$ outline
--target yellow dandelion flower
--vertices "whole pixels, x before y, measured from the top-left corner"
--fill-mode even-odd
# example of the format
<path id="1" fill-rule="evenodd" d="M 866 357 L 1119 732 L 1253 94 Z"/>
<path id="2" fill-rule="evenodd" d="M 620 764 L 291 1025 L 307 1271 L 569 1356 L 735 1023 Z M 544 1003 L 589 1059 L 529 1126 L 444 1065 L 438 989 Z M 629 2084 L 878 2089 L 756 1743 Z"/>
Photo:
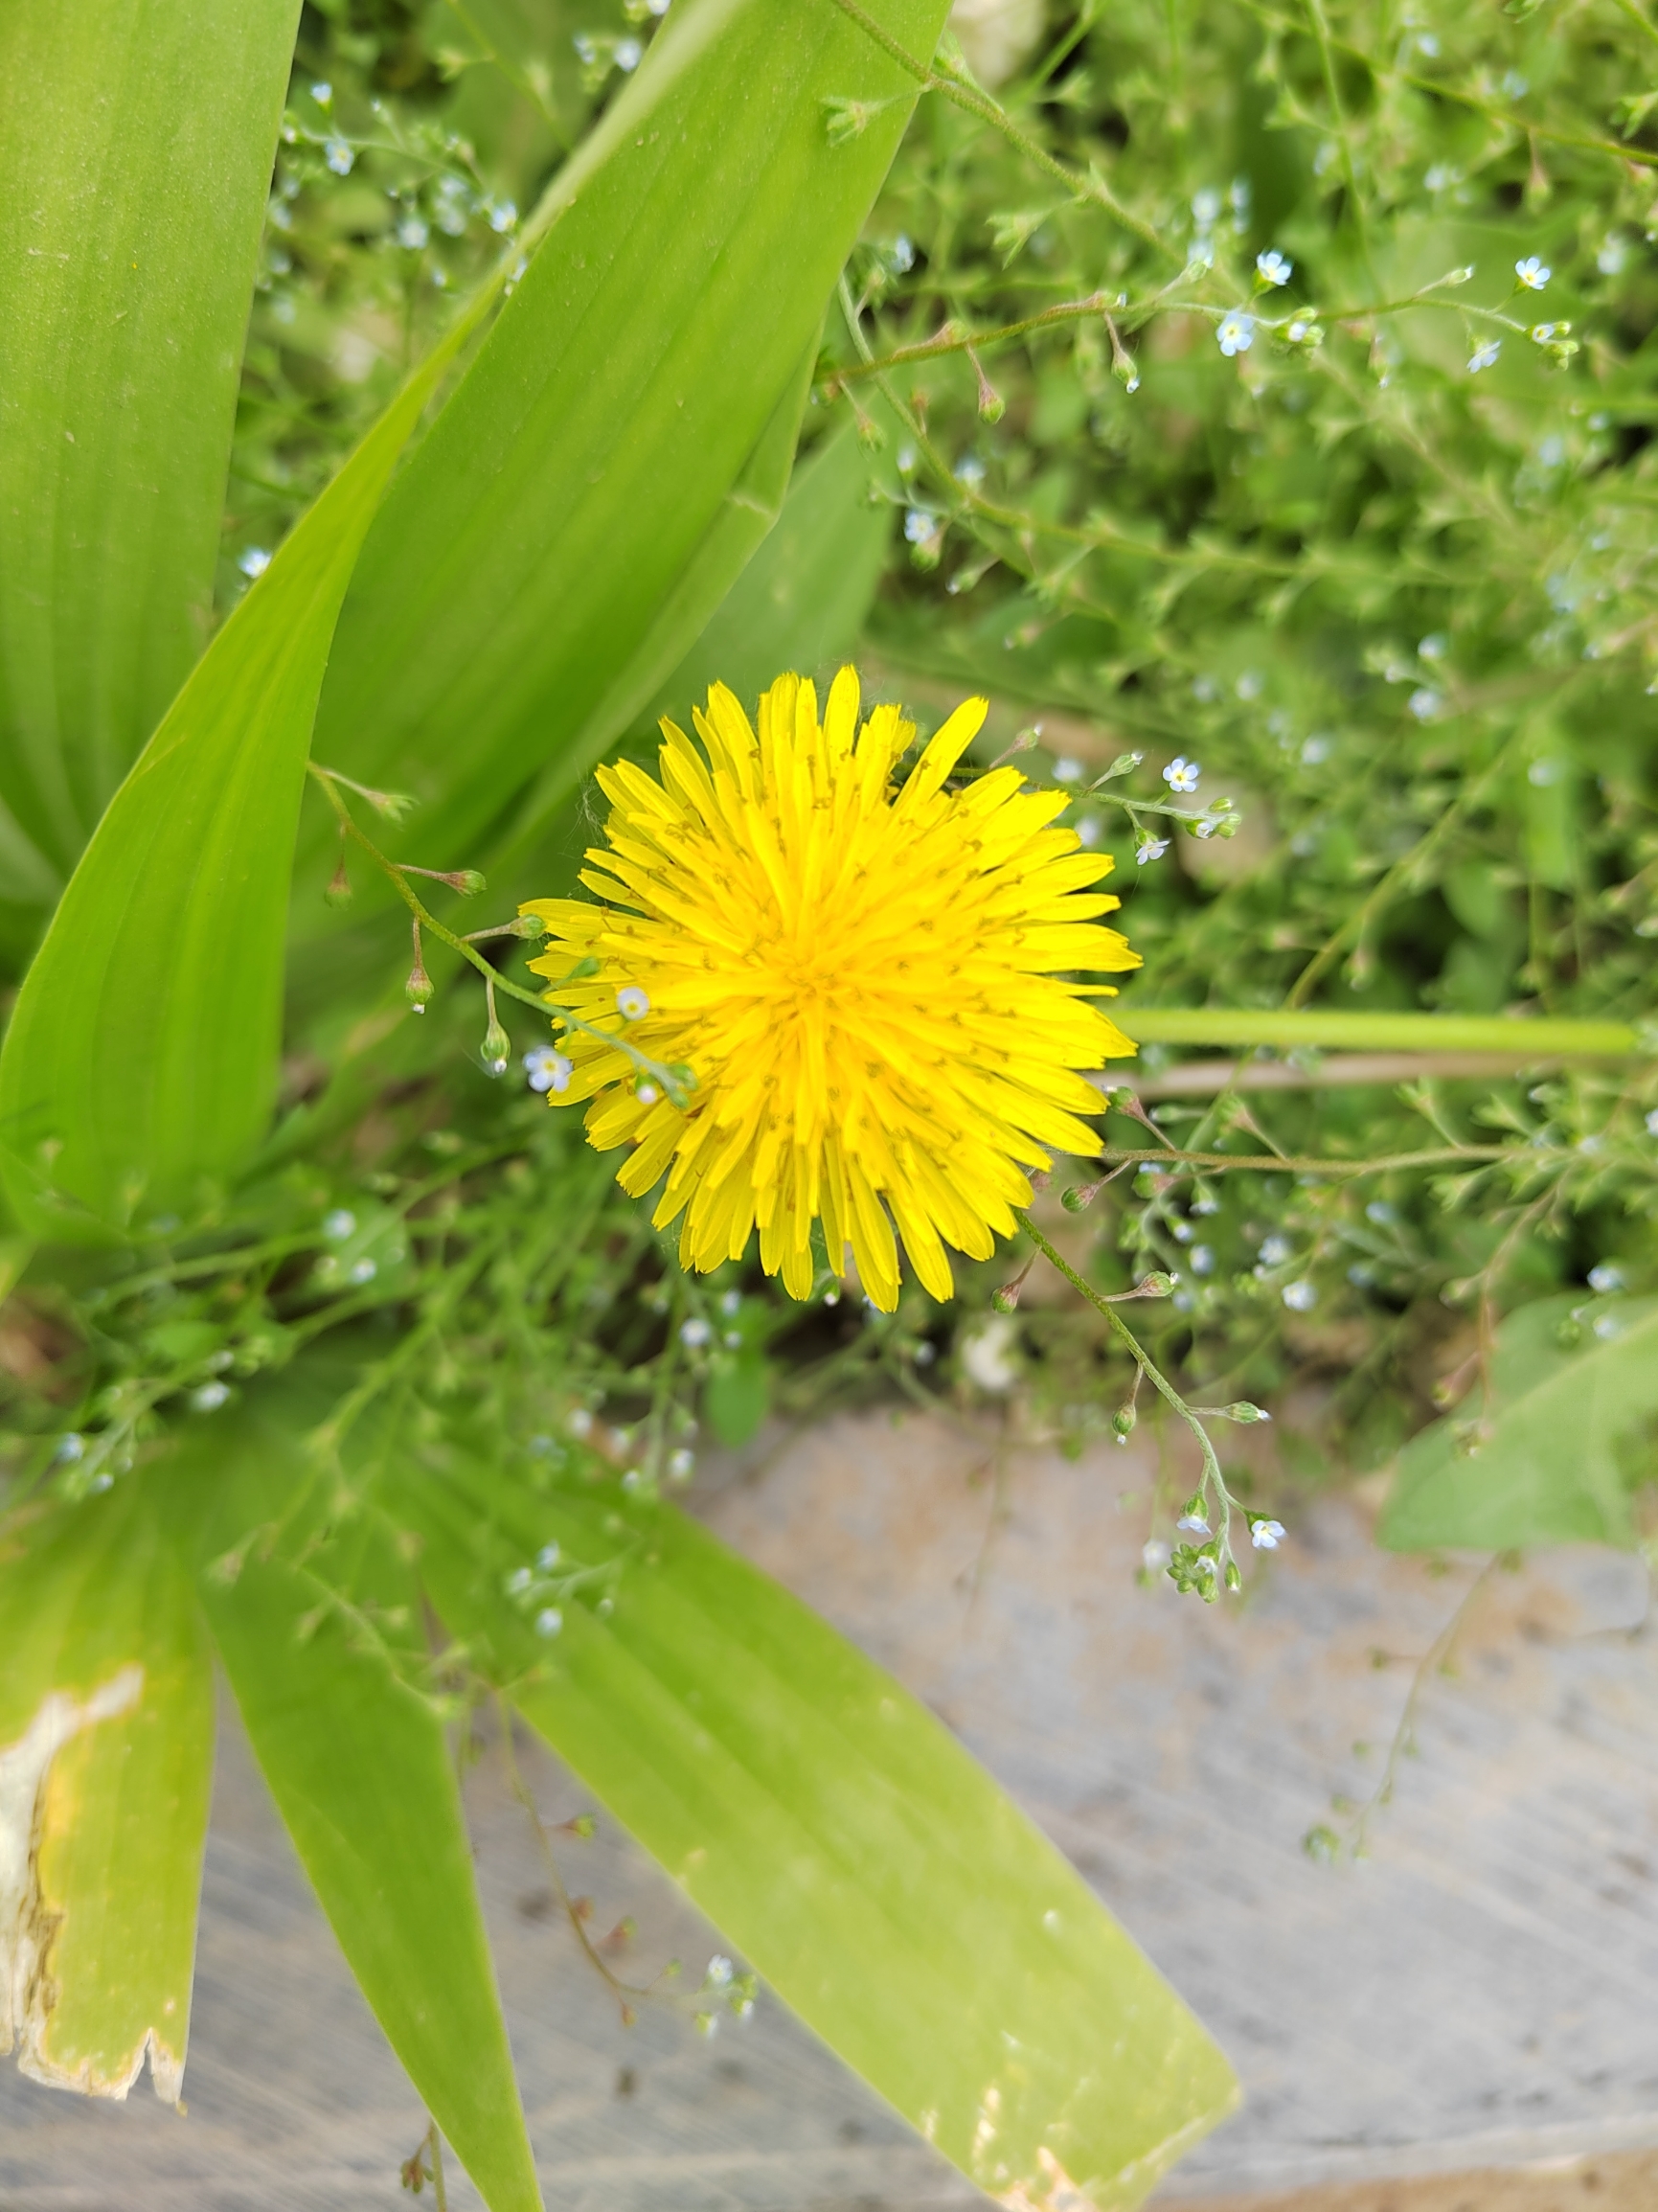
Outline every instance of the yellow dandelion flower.
<path id="1" fill-rule="evenodd" d="M 883 1311 L 898 1301 L 898 1238 L 921 1285 L 941 1301 L 954 1291 L 946 1245 L 982 1261 L 1032 1196 L 1026 1170 L 1050 1166 L 1049 1150 L 1095 1154 L 1100 1096 L 1081 1074 L 1136 1049 L 1089 1000 L 1112 990 L 1066 978 L 1139 967 L 1124 937 L 1097 922 L 1120 901 L 1091 889 L 1112 866 L 1056 822 L 1066 796 L 1030 790 L 1011 765 L 950 791 L 945 781 L 983 723 L 988 702 L 972 698 L 953 712 L 901 783 L 893 770 L 916 733 L 895 706 L 877 706 L 859 730 L 859 679 L 850 667 L 835 677 L 821 722 L 813 684 L 784 674 L 760 700 L 758 736 L 732 692 L 716 684 L 693 721 L 703 751 L 665 719 L 659 779 L 627 763 L 598 771 L 612 810 L 580 879 L 595 899 L 529 901 L 550 933 L 534 968 L 583 1029 L 559 1023 L 557 1105 L 591 1100 L 585 1127 L 597 1150 L 632 1146 L 618 1180 L 636 1196 L 667 1177 L 654 1220 L 665 1227 L 683 1215 L 681 1262 L 703 1271 L 741 1256 L 758 1225 L 762 1265 L 801 1299 L 814 1287 L 813 1225 L 821 1220 L 828 1266 L 840 1274 L 850 1243 L 861 1285 Z M 678 1106 L 612 1038 L 663 1064 L 689 1066 L 695 1083 Z"/>

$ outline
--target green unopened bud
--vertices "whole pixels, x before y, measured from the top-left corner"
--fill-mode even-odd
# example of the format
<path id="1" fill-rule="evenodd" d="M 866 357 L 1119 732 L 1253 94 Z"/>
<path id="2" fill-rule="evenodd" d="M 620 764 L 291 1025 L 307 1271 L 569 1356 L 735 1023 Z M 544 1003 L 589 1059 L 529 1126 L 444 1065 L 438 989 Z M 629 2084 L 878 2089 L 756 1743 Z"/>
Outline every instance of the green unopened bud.
<path id="1" fill-rule="evenodd" d="M 1223 1409 L 1225 1418 L 1243 1425 L 1270 1422 L 1272 1418 L 1269 1412 L 1249 1402 L 1239 1401 L 1232 1403 Z"/>
<path id="2" fill-rule="evenodd" d="M 412 1010 L 421 1015 L 435 995 L 435 989 L 418 954 L 405 985 L 405 996 Z"/>
<path id="3" fill-rule="evenodd" d="M 505 1074 L 511 1056 L 511 1049 L 510 1038 L 498 1019 L 491 1019 L 480 1048 L 480 1057 L 487 1073 L 496 1079 Z"/>
<path id="4" fill-rule="evenodd" d="M 1072 1214 L 1079 1214 L 1090 1204 L 1098 1189 L 1098 1185 L 1069 1187 L 1061 1195 L 1061 1204 L 1066 1211 Z"/>
<path id="5" fill-rule="evenodd" d="M 547 934 L 547 924 L 541 916 L 532 913 L 521 913 L 510 926 L 510 933 L 518 939 L 535 941 Z"/>
<path id="6" fill-rule="evenodd" d="M 992 1294 L 990 1301 L 992 1310 L 999 1314 L 1011 1314 L 1016 1311 L 1022 1285 L 1018 1281 L 999 1287 Z"/>
<path id="7" fill-rule="evenodd" d="M 1139 1293 L 1144 1296 L 1156 1297 L 1166 1297 L 1171 1295 L 1176 1286 L 1176 1278 L 1171 1274 L 1160 1271 L 1154 1271 L 1144 1278 L 1137 1287 Z"/>
<path id="8" fill-rule="evenodd" d="M 1124 1404 L 1112 1416 L 1112 1427 L 1119 1437 L 1125 1440 L 1134 1430 L 1137 1425 L 1137 1413 L 1133 1404 Z"/>
<path id="9" fill-rule="evenodd" d="M 324 894 L 325 900 L 331 907 L 342 907 L 351 901 L 353 892 L 343 852 Z"/>
<path id="10" fill-rule="evenodd" d="M 1228 1561 L 1224 1575 L 1225 1586 L 1229 1592 L 1236 1592 L 1241 1587 L 1241 1574 L 1236 1562 Z"/>

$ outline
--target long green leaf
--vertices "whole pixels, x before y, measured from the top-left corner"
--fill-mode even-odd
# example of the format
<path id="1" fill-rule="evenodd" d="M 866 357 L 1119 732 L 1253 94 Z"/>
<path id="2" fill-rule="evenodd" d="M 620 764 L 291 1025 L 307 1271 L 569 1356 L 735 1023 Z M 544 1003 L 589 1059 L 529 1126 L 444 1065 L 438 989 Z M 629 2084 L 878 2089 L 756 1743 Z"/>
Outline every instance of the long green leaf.
<path id="1" fill-rule="evenodd" d="M 713 681 L 724 681 L 742 698 L 753 698 L 780 673 L 827 673 L 854 649 L 875 594 L 892 528 L 892 510 L 869 503 L 869 464 L 850 424 L 834 433 L 797 469 L 782 513 L 761 554 L 745 568 L 690 651 L 661 687 L 641 721 L 652 728 L 660 713 L 684 720 L 693 702 L 702 702 Z"/>
<path id="2" fill-rule="evenodd" d="M 260 1525 L 284 1514 L 293 1478 L 290 1452 L 272 1440 L 266 1459 L 243 1457 L 218 1529 L 238 1532 L 244 1548 L 210 1566 L 204 1583 L 212 1627 L 260 1766 L 352 1972 L 421 2098 L 494 2212 L 536 2212 L 541 2203 L 478 1901 L 457 1780 L 439 1714 L 421 1689 L 419 1592 L 410 1569 L 378 1523 L 360 1518 L 334 1541 L 304 1521 L 288 1547 L 273 1548 Z"/>
<path id="3" fill-rule="evenodd" d="M 616 1493 L 540 1499 L 458 1462 L 447 1478 L 401 1471 L 396 1503 L 423 1539 L 422 1573 L 440 1614 L 552 1745 L 814 2030 L 978 2184 L 1011 2207 L 1135 2205 L 1170 2163 L 1231 2107 L 1236 2086 L 1220 2052 L 1073 1870 L 923 1708 L 807 1609 L 670 1507 L 618 1504 Z"/>
<path id="4" fill-rule="evenodd" d="M 1633 1540 L 1630 1494 L 1635 1483 L 1658 1471 L 1658 1298 L 1607 1300 L 1587 1324 L 1573 1313 L 1586 1302 L 1580 1293 L 1533 1302 L 1510 1316 L 1499 1332 L 1488 1406 L 1478 1383 L 1453 1415 L 1432 1425 L 1404 1447 L 1378 1532 L 1383 1544 L 1399 1551 L 1447 1547 L 1495 1549 L 1587 1540 L 1628 1546 Z"/>
<path id="5" fill-rule="evenodd" d="M 185 2061 L 199 1883 L 211 1774 L 213 1714 L 212 1668 L 175 1487 L 164 1478 L 144 1475 L 78 1506 L 27 1508 L 0 1529 L 0 2051 L 17 2045 L 22 2070 L 55 2086 L 124 2098 L 148 2055 L 156 2093 L 176 2103 Z"/>
<path id="6" fill-rule="evenodd" d="M 509 836 L 489 857 L 492 872 L 511 862 L 574 795 L 588 768 L 625 733 L 641 722 L 648 703 L 683 662 L 762 545 L 769 541 L 787 500 L 801 415 L 815 359 L 815 346 L 802 360 L 747 461 L 673 588 L 661 604 L 650 627 L 581 727 L 544 769 L 531 790 L 512 808 Z"/>
<path id="7" fill-rule="evenodd" d="M 270 1112 L 280 1038 L 283 937 L 296 823 L 316 701 L 345 586 L 393 468 L 463 331 L 460 326 L 398 398 L 302 521 L 213 643 L 107 810 L 73 877 L 21 992 L 0 1056 L 0 1155 L 13 1205 L 42 1236 L 119 1233 L 139 1209 L 202 1211 L 261 1134 Z"/>
<path id="8" fill-rule="evenodd" d="M 268 183 L 299 11 L 298 0 L 10 0 L 0 11 L 0 902 L 50 904 L 122 777 L 206 642 L 241 351 Z"/>
<path id="9" fill-rule="evenodd" d="M 511 796 L 579 739 L 675 592 L 812 341 L 832 285 L 881 183 L 915 98 L 915 82 L 831 0 L 803 0 L 780 18 L 776 0 L 697 0 L 670 13 L 645 65 L 555 187 L 556 221 L 465 380 L 386 501 L 351 587 L 318 716 L 318 757 L 421 798 L 447 852 L 463 857 Z M 874 14 L 913 51 L 931 53 L 944 17 L 944 0 L 877 0 Z M 844 145 L 830 144 L 826 100 L 869 102 L 868 128 Z"/>
<path id="10" fill-rule="evenodd" d="M 784 669 L 815 673 L 853 648 L 879 580 L 889 526 L 887 511 L 868 504 L 864 460 L 851 429 L 834 434 L 787 478 L 794 425 L 790 419 L 780 506 L 768 529 L 762 496 L 773 490 L 757 465 L 747 470 L 681 586 L 599 721 L 548 768 L 531 794 L 513 810 L 511 843 L 491 856 L 491 869 L 517 864 L 516 857 L 573 796 L 585 766 L 625 729 L 647 736 L 664 714 L 689 724 L 690 710 L 717 679 L 751 699 Z M 546 893 L 551 878 L 545 876 L 525 893 Z M 745 538 L 764 535 L 751 558 Z"/>

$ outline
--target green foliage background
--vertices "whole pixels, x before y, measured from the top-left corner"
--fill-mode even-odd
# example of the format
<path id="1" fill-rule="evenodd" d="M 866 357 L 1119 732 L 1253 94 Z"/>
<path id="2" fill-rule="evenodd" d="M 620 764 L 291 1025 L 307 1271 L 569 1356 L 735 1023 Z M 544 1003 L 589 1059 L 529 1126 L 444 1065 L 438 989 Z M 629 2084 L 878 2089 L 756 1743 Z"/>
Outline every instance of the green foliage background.
<path id="1" fill-rule="evenodd" d="M 444 1836 L 422 1913 L 470 1892 L 442 1731 L 462 1690 L 412 1633 L 421 1596 L 403 1539 L 439 1531 L 449 1627 L 495 1656 L 472 1680 L 506 1690 L 666 1859 L 685 1846 L 686 1803 L 635 1789 L 537 1686 L 529 1619 L 569 1615 L 603 1699 L 638 1696 L 672 1766 L 685 1684 L 600 1609 L 698 1451 L 854 1396 L 976 1403 L 1013 1383 L 1027 1426 L 1076 1450 L 1112 1431 L 1133 1374 L 1095 1310 L 1037 1275 L 1014 1317 L 988 1311 L 1025 1255 L 1000 1256 L 946 1311 L 911 1288 L 891 1320 L 833 1293 L 799 1309 L 745 1263 L 690 1281 L 567 1118 L 524 1086 L 540 1017 L 506 1003 L 510 1065 L 494 1074 L 481 977 L 426 939 L 437 999 L 409 1013 L 406 917 L 359 855 L 342 904 L 331 814 L 300 779 L 314 711 L 323 764 L 412 793 L 406 816 L 352 804 L 394 860 L 488 875 L 488 910 L 424 885 L 456 931 L 566 885 L 594 825 L 581 776 L 719 676 L 751 694 L 785 665 L 826 673 L 846 654 L 930 728 L 968 688 L 995 702 L 983 748 L 1074 787 L 1083 835 L 1112 850 L 1144 969 L 1122 1007 L 1437 1015 L 1453 1048 L 1462 1018 L 1601 1018 L 1631 1026 L 1638 1054 L 1362 1083 L 1298 1050 L 1299 1088 L 1171 1099 L 1106 1121 L 1108 1144 L 1203 1156 L 1144 1167 L 1068 1212 L 1059 1176 L 1034 1217 L 1102 1292 L 1163 1268 L 1179 1282 L 1137 1328 L 1166 1372 L 1276 1409 L 1278 1452 L 1229 1471 L 1240 1494 L 1292 1522 L 1297 1491 L 1410 1448 L 1387 1540 L 1506 1544 L 1566 1534 L 1641 1539 L 1646 1479 L 1658 1151 L 1650 948 L 1658 931 L 1658 631 L 1651 574 L 1658 256 L 1657 33 L 1637 0 L 1456 8 L 1378 0 L 1134 0 L 1004 10 L 1013 43 L 909 51 L 925 12 L 816 0 L 809 38 L 743 0 L 674 0 L 692 88 L 775 82 L 798 102 L 777 160 L 817 219 L 750 216 L 740 192 L 775 151 L 757 130 L 695 206 L 739 274 L 634 241 L 660 339 L 621 313 L 556 376 L 586 267 L 652 188 L 655 10 L 601 0 L 306 0 L 257 257 L 216 563 L 196 528 L 197 628 L 105 682 L 96 714 L 66 685 L 11 683 L 0 931 L 22 991 L 1 1086 L 13 1207 L 1 1380 L 7 1499 L 24 1515 L 77 1515 L 142 1490 L 184 1534 L 154 1587 L 204 1574 L 214 1635 L 301 1850 L 339 1816 L 307 1746 L 330 1698 L 400 1715 L 384 1779 L 419 1772 Z M 405 1912 L 318 1843 L 307 1861 L 382 2018 L 440 2124 L 487 2169 L 511 2087 L 457 2098 L 397 1946 Z M 738 1624 L 809 1653 L 811 1631 L 672 1538 L 710 1670 L 743 1671 Z M 1149 2069 L 1130 2128 L 1225 2101 L 1209 2048 L 1170 2011 L 1170 2073 Z M 182 1864 L 203 1799 L 203 1637 L 177 1663 Z M 113 1555 L 34 1575 L 38 1640 L 94 1606 Z M 784 1987 L 797 1901 L 780 1892 L 738 1936 Z M 852 2054 L 914 2115 L 903 2014 Z M 847 1781 L 875 1836 L 912 1833 L 876 1759 Z M 734 1810 L 724 1879 L 741 1885 L 782 1813 Z M 250 854 L 238 929 L 189 855 Z M 452 1969 L 488 2019 L 488 1963 L 463 1901 Z M 687 402 L 706 433 L 676 506 L 658 492 Z M 847 1894 L 850 1930 L 897 1876 L 871 1845 Z M 17 469 L 67 467 L 44 391 Z M 131 783 L 119 782 L 210 631 L 217 638 Z M 495 2202 L 530 2201 L 529 2166 L 511 2147 L 483 2184 Z M 61 716 L 74 773 L 52 799 L 44 699 Z M 476 1558 L 445 1521 L 443 1499 L 478 1483 Z M 1542 1360 L 1556 1449 L 1538 1456 L 1527 1376 Z M 521 1564 L 555 1519 L 575 1567 Z M 64 599 L 52 650 L 70 668 L 83 613 Z M 114 799 L 32 971 L 79 844 Z M 1589 1476 L 1562 1441 L 1598 1406 Z M 30 617 L 0 592 L 13 674 Z M 262 784 L 225 797 L 260 729 Z M 1100 1923 L 1097 1990 L 1128 1973 Z M 1178 1067 L 1178 1041 L 1141 1054 L 1150 1086 Z M 833 1819 L 796 1794 L 785 1811 L 822 1841 Z M 578 651 L 556 616 L 591 584 Z M 1159 774 L 1178 757 L 1202 765 L 1189 799 Z M 240 1470 L 210 1511 L 199 1470 Z M 1101 2172 L 1134 2145 L 1095 2131 Z M 134 194 L 185 191 L 165 162 Z"/>

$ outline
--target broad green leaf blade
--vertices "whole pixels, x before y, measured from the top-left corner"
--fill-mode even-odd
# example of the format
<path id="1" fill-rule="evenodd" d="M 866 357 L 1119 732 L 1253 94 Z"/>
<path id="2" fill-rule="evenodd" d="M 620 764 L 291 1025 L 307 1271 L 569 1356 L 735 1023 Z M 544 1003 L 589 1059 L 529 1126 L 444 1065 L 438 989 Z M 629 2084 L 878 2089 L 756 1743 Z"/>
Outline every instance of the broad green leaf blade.
<path id="1" fill-rule="evenodd" d="M 466 378 L 387 500 L 352 582 L 318 715 L 318 754 L 373 783 L 392 780 L 428 804 L 416 825 L 461 859 L 514 792 L 571 745 L 647 637 L 708 534 L 817 330 L 829 291 L 880 185 L 915 100 L 916 83 L 831 0 L 778 13 L 774 0 L 695 0 L 670 12 L 645 64 L 553 189 L 557 217 Z M 931 54 L 945 14 L 944 0 L 874 0 L 874 15 L 913 52 Z M 829 143 L 826 100 L 869 101 L 869 126 L 844 146 Z"/>
<path id="2" fill-rule="evenodd" d="M 0 15 L 0 902 L 51 902 L 119 782 L 206 642 L 240 359 L 275 144 L 300 11 L 295 0 L 9 0 Z"/>
<path id="3" fill-rule="evenodd" d="M 418 1585 L 380 1525 L 359 1519 L 339 1541 L 294 1542 L 303 1564 L 269 1547 L 268 1530 L 204 1579 L 212 1629 L 257 1757 L 297 1850 L 363 1993 L 428 2109 L 494 2212 L 538 2212 L 541 2203 L 476 1890 L 457 1779 L 437 1708 L 423 1692 Z M 244 1461 L 234 1510 L 218 1525 L 244 1534 L 285 1510 L 284 1448 L 272 1443 L 268 1471 Z"/>
<path id="4" fill-rule="evenodd" d="M 1232 2107 L 1237 2086 L 1217 2048 L 1074 1871 L 926 1710 L 811 1612 L 670 1507 L 619 1506 L 616 1493 L 536 1498 L 458 1461 L 447 1478 L 401 1471 L 397 1503 L 424 1539 L 420 1569 L 439 1613 L 549 1742 L 813 2029 L 980 2186 L 1011 2207 L 1136 2205 L 1170 2163 Z M 534 1632 L 545 1594 L 514 1605 L 506 1585 L 554 1540 L 563 1574 L 618 1563 L 611 1611 L 597 1610 L 606 1576 L 571 1587 L 556 1639 Z"/>
<path id="5" fill-rule="evenodd" d="M 892 526 L 890 507 L 869 503 L 869 465 L 850 424 L 830 435 L 798 468 L 776 526 L 642 718 L 652 725 L 663 713 L 684 721 L 693 702 L 701 703 L 714 681 L 725 681 L 742 699 L 752 699 L 784 670 L 811 675 L 828 672 L 853 651 L 875 596 Z"/>
<path id="6" fill-rule="evenodd" d="M 1582 1294 L 1569 1294 L 1519 1308 L 1500 1328 L 1488 1411 L 1477 1385 L 1453 1415 L 1432 1425 L 1404 1447 L 1377 1534 L 1386 1547 L 1403 1551 L 1443 1547 L 1495 1549 L 1586 1540 L 1629 1546 L 1634 1540 L 1629 1494 L 1638 1481 L 1658 1474 L 1658 1298 L 1606 1301 L 1593 1328 L 1572 1319 Z"/>
<path id="7" fill-rule="evenodd" d="M 702 702 L 715 679 L 750 699 L 785 669 L 807 673 L 824 670 L 853 648 L 878 583 L 889 528 L 888 513 L 867 501 L 867 469 L 852 428 L 834 433 L 789 476 L 798 409 L 789 394 L 648 638 L 588 727 L 545 772 L 531 794 L 513 810 L 511 841 L 491 856 L 491 870 L 520 866 L 516 859 L 572 798 L 592 763 L 625 730 L 650 734 L 663 714 L 689 725 L 690 705 Z M 545 892 L 547 877 L 525 892 Z"/>
<path id="8" fill-rule="evenodd" d="M 22 1508 L 0 1531 L 0 2051 L 17 2046 L 22 2071 L 51 2085 L 121 2099 L 138 2077 L 148 2049 L 156 2094 L 177 2103 L 185 2062 L 198 1897 L 211 1779 L 214 1683 L 184 1523 L 170 1482 L 145 1475 L 76 1507 Z"/>
<path id="9" fill-rule="evenodd" d="M 46 1237 L 120 1233 L 138 1210 L 200 1210 L 262 1133 L 272 1105 L 280 1035 L 284 938 L 295 830 L 316 701 L 345 585 L 388 478 L 443 369 L 466 334 L 461 325 L 424 365 L 305 517 L 216 637 L 113 801 L 79 865 L 21 990 L 0 1058 L 0 1154 L 11 1197 L 28 1225 Z"/>
<path id="10" fill-rule="evenodd" d="M 661 604 L 651 627 L 584 724 L 547 766 L 530 793 L 512 810 L 510 842 L 491 855 L 491 870 L 511 862 L 574 793 L 583 776 L 613 742 L 643 718 L 647 706 L 694 646 L 758 550 L 768 540 L 785 505 L 801 415 L 816 355 L 815 346 L 804 356 L 758 442 L 680 578 Z"/>

